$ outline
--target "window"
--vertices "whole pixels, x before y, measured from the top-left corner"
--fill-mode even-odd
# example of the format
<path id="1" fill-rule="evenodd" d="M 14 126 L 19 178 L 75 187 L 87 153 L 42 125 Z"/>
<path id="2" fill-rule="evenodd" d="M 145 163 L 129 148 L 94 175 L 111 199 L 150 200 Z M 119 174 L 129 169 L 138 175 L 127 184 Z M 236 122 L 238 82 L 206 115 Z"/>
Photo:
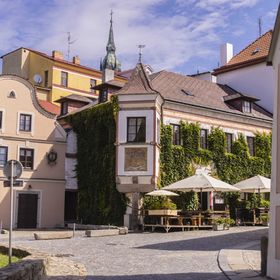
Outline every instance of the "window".
<path id="1" fill-rule="evenodd" d="M 19 130 L 22 131 L 31 131 L 32 116 L 28 114 L 20 114 L 20 121 Z"/>
<path id="2" fill-rule="evenodd" d="M 208 132 L 207 129 L 201 129 L 200 132 L 200 147 L 203 149 L 207 149 L 207 136 Z"/>
<path id="3" fill-rule="evenodd" d="M 145 142 L 146 140 L 146 118 L 144 117 L 130 117 L 128 118 L 127 119 L 127 142 Z"/>
<path id="4" fill-rule="evenodd" d="M 68 73 L 67 72 L 63 72 L 62 70 L 61 75 L 61 85 L 67 87 L 68 85 Z"/>
<path id="5" fill-rule="evenodd" d="M 34 159 L 34 151 L 35 150 L 31 149 L 20 148 L 20 159 L 19 159 L 25 169 L 33 169 Z"/>
<path id="6" fill-rule="evenodd" d="M 44 73 L 44 86 L 47 87 L 48 87 L 48 71 L 47 69 Z"/>
<path id="7" fill-rule="evenodd" d="M 251 102 L 247 101 L 243 101 L 243 105 L 242 109 L 244 113 L 251 113 Z"/>
<path id="8" fill-rule="evenodd" d="M 225 133 L 226 137 L 226 150 L 229 154 L 230 153 L 232 152 L 232 148 L 233 136 L 231 133 Z"/>
<path id="9" fill-rule="evenodd" d="M 170 125 L 172 125 L 173 139 L 173 145 L 179 145 L 181 144 L 180 131 L 180 125 L 172 124 Z"/>
<path id="10" fill-rule="evenodd" d="M 95 87 L 96 85 L 96 80 L 94 79 L 90 79 L 90 89 L 91 93 L 95 93 L 95 89 L 92 88 Z"/>
<path id="11" fill-rule="evenodd" d="M 106 89 L 104 89 L 100 91 L 99 98 L 99 103 L 102 103 L 107 101 L 108 99 L 108 90 Z"/>
<path id="12" fill-rule="evenodd" d="M 64 115 L 68 113 L 68 103 L 66 102 L 62 102 L 61 105 L 61 115 Z"/>
<path id="13" fill-rule="evenodd" d="M 251 137 L 247 136 L 247 142 L 249 150 L 249 154 L 252 156 L 254 156 L 255 152 L 255 144 L 254 137 Z"/>
<path id="14" fill-rule="evenodd" d="M 0 129 L 2 129 L 3 113 L 2 110 L 1 112 L 0 110 Z"/>
<path id="15" fill-rule="evenodd" d="M 7 160 L 8 148 L 6 147 L 1 146 L 0 149 L 0 166 L 4 166 L 6 164 Z"/>

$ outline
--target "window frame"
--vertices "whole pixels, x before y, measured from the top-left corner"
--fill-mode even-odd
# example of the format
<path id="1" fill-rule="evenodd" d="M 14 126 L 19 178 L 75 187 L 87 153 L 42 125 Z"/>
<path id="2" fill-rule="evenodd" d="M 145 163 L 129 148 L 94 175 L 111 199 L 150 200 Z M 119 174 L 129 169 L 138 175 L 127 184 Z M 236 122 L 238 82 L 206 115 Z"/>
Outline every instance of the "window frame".
<path id="1" fill-rule="evenodd" d="M 208 149 L 208 129 L 202 129 L 204 128 L 200 129 L 200 148 L 203 149 Z M 201 140 L 204 139 L 204 137 L 202 138 L 202 132 L 203 131 L 205 132 L 205 140 L 204 142 L 206 143 L 201 142 L 203 141 Z M 205 145 L 205 146 L 203 145 L 204 143 Z"/>
<path id="2" fill-rule="evenodd" d="M 4 115 L 2 110 L 0 110 L 0 130 L 4 129 L 3 128 L 3 115 Z"/>
<path id="3" fill-rule="evenodd" d="M 32 130 L 32 126 L 33 118 L 32 114 L 24 113 L 20 113 L 19 116 L 19 131 L 22 132 L 31 132 Z M 26 126 L 26 117 L 30 117 L 30 120 L 29 129 L 26 129 L 27 125 Z M 22 125 L 21 118 L 22 117 L 24 117 L 25 118 L 24 121 L 24 126 L 22 129 L 21 123 Z"/>
<path id="4" fill-rule="evenodd" d="M 172 144 L 175 145 L 181 145 L 181 126 L 178 124 L 170 124 L 172 127 Z M 177 130 L 176 134 L 174 128 L 178 128 L 178 132 Z"/>
<path id="5" fill-rule="evenodd" d="M 30 148 L 20 147 L 19 150 L 19 161 L 20 161 L 22 165 L 25 170 L 34 170 L 34 149 Z M 31 156 L 32 158 L 31 163 L 31 167 L 26 167 L 25 165 L 27 161 L 26 158 L 27 157 L 25 153 L 25 157 L 24 155 L 25 159 L 24 163 L 21 159 L 21 151 L 24 150 L 26 154 L 26 151 L 31 151 Z"/>
<path id="6" fill-rule="evenodd" d="M 252 104 L 251 102 L 247 100 L 243 100 L 242 105 L 242 109 L 243 113 L 251 113 L 252 111 Z"/>
<path id="7" fill-rule="evenodd" d="M 108 99 L 108 89 L 103 89 L 99 91 L 99 103 L 103 103 L 107 101 Z"/>
<path id="8" fill-rule="evenodd" d="M 4 163 L 2 165 L 1 162 L 1 158 L 0 161 L 0 167 L 5 167 L 3 166 L 7 163 L 8 159 L 8 146 L 2 146 L 1 144 L 0 149 L 0 151 L 3 147 L 6 151 L 6 158 Z M 1 152 L 0 155 L 2 155 Z"/>
<path id="9" fill-rule="evenodd" d="M 249 152 L 250 156 L 255 156 L 255 137 L 251 136 L 247 136 L 246 139 Z M 252 140 L 252 141 L 250 144 L 249 142 Z M 252 147 L 251 145 L 252 143 Z"/>
<path id="10" fill-rule="evenodd" d="M 46 70 L 44 72 L 44 86 L 47 87 L 48 87 L 49 79 L 48 80 L 49 76 L 49 72 L 50 71 Z"/>
<path id="11" fill-rule="evenodd" d="M 68 72 L 62 71 L 61 72 L 61 86 L 68 87 Z M 63 76 L 65 73 L 65 77 Z"/>
<path id="12" fill-rule="evenodd" d="M 127 143 L 145 143 L 146 141 L 146 117 L 138 116 L 136 117 L 127 117 Z M 144 120 L 144 131 L 143 136 L 144 134 L 144 139 L 140 139 L 139 141 L 139 134 L 137 137 L 138 120 L 140 119 Z M 135 131 L 134 133 L 130 133 L 130 129 L 129 129 L 131 125 L 130 124 L 130 120 L 133 120 L 131 119 L 135 119 L 135 123 L 136 123 L 135 127 Z M 129 135 L 134 135 L 135 133 L 135 140 L 129 140 Z M 138 130 L 138 132 L 141 126 L 141 124 Z"/>
<path id="13" fill-rule="evenodd" d="M 95 93 L 97 91 L 91 87 L 93 87 L 96 86 L 97 82 L 97 80 L 92 78 L 90 78 L 90 91 L 91 93 Z M 94 85 L 92 85 L 92 83 L 94 80 Z"/>
<path id="14" fill-rule="evenodd" d="M 233 133 L 226 133 L 228 132 L 225 133 L 226 137 L 226 146 L 225 148 L 226 152 L 231 153 L 232 153 L 233 136 Z M 228 146 L 228 142 L 229 144 L 228 140 L 229 140 L 228 136 L 230 136 L 230 146 Z"/>

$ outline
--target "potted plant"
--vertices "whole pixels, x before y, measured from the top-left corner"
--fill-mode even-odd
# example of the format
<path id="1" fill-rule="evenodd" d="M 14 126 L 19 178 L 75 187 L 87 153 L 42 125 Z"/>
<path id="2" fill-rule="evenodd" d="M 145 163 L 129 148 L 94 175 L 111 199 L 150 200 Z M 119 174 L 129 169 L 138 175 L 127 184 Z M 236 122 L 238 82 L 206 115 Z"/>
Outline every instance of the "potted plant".
<path id="1" fill-rule="evenodd" d="M 233 219 L 229 218 L 224 218 L 224 229 L 228 229 L 235 224 L 235 221 Z"/>
<path id="2" fill-rule="evenodd" d="M 261 221 L 263 226 L 269 226 L 269 216 L 266 212 L 266 214 L 262 214 L 261 217 Z"/>
<path id="3" fill-rule="evenodd" d="M 225 219 L 223 218 L 217 218 L 213 220 L 213 230 L 218 231 L 224 230 Z"/>
<path id="4" fill-rule="evenodd" d="M 175 203 L 172 202 L 170 198 L 166 197 L 148 197 L 150 198 L 145 198 L 144 203 L 144 208 L 147 209 L 148 209 L 148 215 L 159 216 L 176 216 L 178 213 L 177 207 Z"/>

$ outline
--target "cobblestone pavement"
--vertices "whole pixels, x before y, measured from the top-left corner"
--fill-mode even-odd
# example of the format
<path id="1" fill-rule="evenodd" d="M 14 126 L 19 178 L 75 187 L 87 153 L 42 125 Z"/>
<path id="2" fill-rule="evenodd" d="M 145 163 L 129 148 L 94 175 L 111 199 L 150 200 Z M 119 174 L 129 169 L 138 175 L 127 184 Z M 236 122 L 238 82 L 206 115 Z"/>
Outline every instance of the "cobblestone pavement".
<path id="1" fill-rule="evenodd" d="M 208 231 L 198 231 L 159 233 L 132 233 L 125 235 L 105 237 L 91 238 L 84 237 L 84 232 L 77 232 L 74 239 L 56 240 L 34 240 L 32 232 L 14 232 L 14 244 L 33 248 L 53 254 L 62 254 L 67 257 L 72 261 L 84 264 L 88 273 L 88 280 L 182 280 L 194 279 L 207 280 L 225 280 L 227 279 L 219 268 L 217 260 L 218 253 L 220 249 L 226 249 L 242 247 L 246 243 L 259 240 L 261 236 L 267 234 L 267 229 L 259 227 L 237 227 L 229 230 L 220 232 Z M 254 254 L 258 254 L 258 250 L 253 249 L 248 256 L 254 259 Z M 0 235 L 0 242 L 7 242 L 7 236 Z M 53 279 L 63 279 L 61 278 L 50 278 Z"/>

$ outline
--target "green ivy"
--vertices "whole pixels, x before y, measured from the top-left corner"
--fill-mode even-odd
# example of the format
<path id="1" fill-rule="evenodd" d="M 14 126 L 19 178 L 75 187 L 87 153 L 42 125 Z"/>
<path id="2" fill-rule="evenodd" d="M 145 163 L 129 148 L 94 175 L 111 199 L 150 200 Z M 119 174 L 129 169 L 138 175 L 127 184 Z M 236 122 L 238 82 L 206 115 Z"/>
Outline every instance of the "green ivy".
<path id="1" fill-rule="evenodd" d="M 231 184 L 234 184 L 240 181 L 259 174 L 267 177 L 271 177 L 271 134 L 262 133 L 256 133 L 255 138 L 255 156 L 250 156 L 246 139 L 241 133 L 233 143 L 232 148 L 232 153 L 226 153 L 226 134 L 219 128 L 213 128 L 208 137 L 208 150 L 200 149 L 200 125 L 197 123 L 191 123 L 181 122 L 181 126 L 182 146 L 176 146 L 172 145 L 172 128 L 168 125 L 162 125 L 161 134 L 161 185 L 162 187 L 189 176 L 193 175 L 195 170 L 192 166 L 194 163 L 202 165 L 214 164 L 216 169 L 217 175 L 220 179 Z M 228 203 L 232 211 L 238 200 L 240 194 L 232 194 L 227 196 Z"/>
<path id="2" fill-rule="evenodd" d="M 77 135 L 77 163 L 76 170 L 78 183 L 79 187 L 78 192 L 78 214 L 79 218 L 83 223 L 100 224 L 112 224 L 121 225 L 123 220 L 123 215 L 126 209 L 126 200 L 124 194 L 119 193 L 116 188 L 115 177 L 115 160 L 116 150 L 114 145 L 116 137 L 116 114 L 118 110 L 117 102 L 114 98 L 111 102 L 103 103 L 84 110 L 79 113 L 69 116 L 67 121 L 70 123 L 74 131 Z"/>

